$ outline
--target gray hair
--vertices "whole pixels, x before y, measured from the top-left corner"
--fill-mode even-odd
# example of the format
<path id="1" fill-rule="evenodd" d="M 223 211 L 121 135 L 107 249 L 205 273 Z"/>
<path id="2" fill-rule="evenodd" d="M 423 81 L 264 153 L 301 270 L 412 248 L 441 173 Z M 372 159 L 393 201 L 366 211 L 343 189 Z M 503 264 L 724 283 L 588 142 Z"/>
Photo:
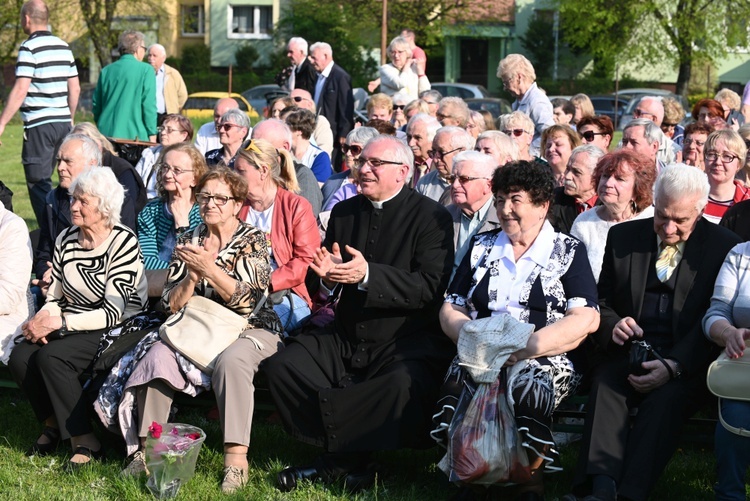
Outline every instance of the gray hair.
<path id="1" fill-rule="evenodd" d="M 517 75 L 522 75 L 532 82 L 536 81 L 536 76 L 534 68 L 531 62 L 527 58 L 520 54 L 511 54 L 499 61 L 497 72 L 497 77 L 501 79 L 505 78 L 511 78 Z"/>
<path id="2" fill-rule="evenodd" d="M 81 149 L 83 156 L 83 163 L 88 166 L 94 167 L 102 165 L 102 153 L 99 144 L 92 138 L 86 135 L 78 133 L 71 133 L 66 136 L 60 144 L 60 148 L 68 142 L 76 140 L 81 142 Z"/>
<path id="3" fill-rule="evenodd" d="M 381 142 L 385 142 L 389 143 L 389 152 L 393 154 L 395 158 L 393 160 L 409 167 L 409 171 L 405 180 L 405 184 L 411 180 L 414 170 L 414 156 L 411 148 L 402 141 L 394 136 L 384 134 L 380 134 L 369 141 L 365 147 L 366 148 Z"/>
<path id="4" fill-rule="evenodd" d="M 287 45 L 290 46 L 294 45 L 298 47 L 302 51 L 304 55 L 308 55 L 308 42 L 304 38 L 300 37 L 292 37 L 289 41 Z"/>
<path id="5" fill-rule="evenodd" d="M 251 124 L 247 114 L 237 108 L 229 110 L 222 115 L 220 119 L 221 123 L 229 122 L 246 128 L 250 131 Z"/>
<path id="6" fill-rule="evenodd" d="M 497 120 L 498 129 L 502 131 L 510 128 L 515 125 L 518 125 L 530 134 L 534 135 L 535 125 L 531 118 L 526 113 L 519 111 L 514 111 L 509 114 L 501 115 Z"/>
<path id="7" fill-rule="evenodd" d="M 396 92 L 391 98 L 394 104 L 402 105 L 406 105 L 413 100 L 412 99 L 412 98 L 405 94 L 400 92 Z"/>
<path id="8" fill-rule="evenodd" d="M 487 139 L 492 141 L 500 151 L 511 157 L 512 160 L 517 160 L 519 155 L 518 146 L 509 136 L 502 132 L 497 130 L 490 130 L 481 133 L 477 138 L 475 144 L 482 140 Z"/>
<path id="9" fill-rule="evenodd" d="M 572 163 L 578 155 L 587 155 L 588 159 L 586 164 L 592 174 L 598 163 L 598 161 L 607 153 L 597 146 L 592 144 L 584 144 L 573 149 L 569 158 L 568 164 Z"/>
<path id="10" fill-rule="evenodd" d="M 164 46 L 158 43 L 151 44 L 148 48 L 149 51 L 153 48 L 157 49 L 161 54 L 166 56 L 166 50 Z"/>
<path id="11" fill-rule="evenodd" d="M 393 39 L 388 46 L 387 50 L 388 54 L 397 48 L 404 49 L 407 55 L 407 59 L 412 57 L 412 50 L 409 42 L 402 36 L 398 36 Z"/>
<path id="12" fill-rule="evenodd" d="M 623 129 L 623 133 L 628 129 L 639 126 L 644 128 L 644 136 L 648 144 L 652 144 L 655 142 L 661 144 L 664 137 L 663 133 L 659 127 L 652 120 L 640 118 L 631 120 Z"/>
<path id="13" fill-rule="evenodd" d="M 687 166 L 683 164 L 671 164 L 662 168 L 654 184 L 654 201 L 656 206 L 659 199 L 662 197 L 671 201 L 677 201 L 688 197 L 695 196 L 699 197 L 695 208 L 700 211 L 705 208 L 708 198 L 710 187 L 707 176 L 704 172 L 694 167 Z"/>
<path id="14" fill-rule="evenodd" d="M 439 91 L 432 89 L 429 90 L 426 90 L 420 93 L 419 94 L 419 99 L 423 99 L 427 97 L 433 97 L 436 102 L 438 102 L 443 99 L 442 95 Z"/>
<path id="15" fill-rule="evenodd" d="M 332 57 L 332 49 L 329 43 L 323 42 L 317 42 L 312 44 L 309 49 L 311 53 L 316 52 L 314 51 L 320 50 L 324 53 Z"/>
<path id="16" fill-rule="evenodd" d="M 436 132 L 435 139 L 439 135 L 446 134 L 450 136 L 450 148 L 453 149 L 462 148 L 465 150 L 473 150 L 475 144 L 475 140 L 471 134 L 461 127 L 455 126 L 446 126 L 441 128 Z"/>
<path id="17" fill-rule="evenodd" d="M 356 128 L 349 132 L 346 138 L 346 142 L 349 143 L 355 142 L 364 146 L 371 140 L 379 136 L 381 134 L 375 128 L 363 126 Z"/>
<path id="18" fill-rule="evenodd" d="M 99 201 L 97 208 L 104 220 L 107 227 L 111 228 L 120 223 L 121 213 L 121 208 L 124 201 L 125 194 L 125 190 L 116 177 L 111 168 L 107 167 L 101 167 L 87 170 L 81 173 L 72 183 L 69 190 L 70 196 L 83 195 L 97 198 Z"/>
<path id="19" fill-rule="evenodd" d="M 459 97 L 444 97 L 439 104 L 438 112 L 444 111 L 446 106 L 451 106 L 453 111 L 453 117 L 457 119 L 464 128 L 468 122 L 470 115 L 470 109 L 464 100 Z"/>
<path id="20" fill-rule="evenodd" d="M 478 128 L 480 133 L 485 131 L 487 129 L 485 120 L 484 116 L 478 111 L 474 110 L 470 110 L 470 120 L 474 120 L 474 125 Z"/>
<path id="21" fill-rule="evenodd" d="M 497 166 L 493 158 L 480 152 L 472 150 L 468 150 L 460 152 L 454 156 L 452 168 L 456 168 L 461 163 L 470 163 L 482 173 L 480 174 L 491 178 Z"/>
<path id="22" fill-rule="evenodd" d="M 414 126 L 419 123 L 424 123 L 426 126 L 427 137 L 430 142 L 434 139 L 436 133 L 442 126 L 436 118 L 426 113 L 418 113 L 411 118 L 408 123 L 406 129 L 408 135 Z"/>
<path id="23" fill-rule="evenodd" d="M 138 31 L 130 30 L 126 30 L 119 35 L 118 42 L 118 50 L 121 55 L 130 54 L 134 54 L 140 47 L 144 45 L 145 38 L 144 34 Z"/>

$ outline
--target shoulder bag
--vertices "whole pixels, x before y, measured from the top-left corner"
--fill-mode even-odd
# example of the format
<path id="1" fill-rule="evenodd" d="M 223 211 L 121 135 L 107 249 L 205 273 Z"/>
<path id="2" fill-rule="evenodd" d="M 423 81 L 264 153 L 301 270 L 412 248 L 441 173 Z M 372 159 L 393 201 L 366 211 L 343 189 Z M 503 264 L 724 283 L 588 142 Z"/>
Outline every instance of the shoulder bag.
<path id="1" fill-rule="evenodd" d="M 745 349 L 743 356 L 737 359 L 730 359 L 725 351 L 710 365 L 707 374 L 707 388 L 718 397 L 731 400 L 750 401 L 750 349 Z M 721 405 L 719 402 L 719 419 L 722 425 L 730 432 L 746 437 L 750 437 L 750 430 L 734 427 L 725 422 L 721 413 Z"/>

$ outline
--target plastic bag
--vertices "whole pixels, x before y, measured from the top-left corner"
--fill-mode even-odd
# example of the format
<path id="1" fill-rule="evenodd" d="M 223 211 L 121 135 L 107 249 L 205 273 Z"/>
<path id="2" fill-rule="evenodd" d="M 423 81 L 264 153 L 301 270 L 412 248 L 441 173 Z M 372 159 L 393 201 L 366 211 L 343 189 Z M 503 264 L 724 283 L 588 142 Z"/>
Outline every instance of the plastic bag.
<path id="1" fill-rule="evenodd" d="M 493 383 L 478 384 L 473 396 L 469 388 L 463 389 L 456 412 L 449 429 L 449 443 L 446 457 L 447 461 L 441 462 L 450 481 L 484 485 L 510 483 L 524 483 L 530 480 L 530 471 L 528 457 L 521 443 L 514 418 L 506 399 L 506 383 L 505 370 Z"/>
<path id="2" fill-rule="evenodd" d="M 187 424 L 171 423 L 164 424 L 152 423 L 146 441 L 146 464 L 150 472 L 146 485 L 154 496 L 160 499 L 171 498 L 176 496 L 181 486 L 193 477 L 201 446 L 206 437 L 204 432 L 199 428 Z"/>

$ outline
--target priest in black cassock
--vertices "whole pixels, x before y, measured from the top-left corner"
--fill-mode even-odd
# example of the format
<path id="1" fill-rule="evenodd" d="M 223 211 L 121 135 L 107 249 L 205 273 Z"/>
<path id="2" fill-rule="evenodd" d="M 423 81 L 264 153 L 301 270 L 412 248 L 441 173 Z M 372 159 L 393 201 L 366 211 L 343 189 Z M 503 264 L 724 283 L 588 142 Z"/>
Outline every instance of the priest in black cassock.
<path id="1" fill-rule="evenodd" d="M 344 477 L 346 487 L 355 490 L 372 485 L 376 473 L 369 456 L 372 451 L 431 446 L 428 434 L 432 412 L 445 371 L 455 353 L 455 347 L 441 331 L 437 317 L 453 265 L 453 229 L 451 216 L 444 207 L 407 187 L 414 166 L 411 149 L 393 136 L 378 136 L 367 144 L 359 159 L 361 195 L 339 202 L 333 209 L 323 245 L 310 267 L 321 277 L 321 286 L 335 294 L 341 289 L 333 325 L 289 340 L 286 348 L 266 361 L 264 366 L 275 405 L 288 432 L 300 441 L 322 447 L 326 452 L 310 466 L 285 468 L 278 475 L 279 489 L 286 491 L 294 489 L 300 480 L 320 480 L 327 483 Z"/>

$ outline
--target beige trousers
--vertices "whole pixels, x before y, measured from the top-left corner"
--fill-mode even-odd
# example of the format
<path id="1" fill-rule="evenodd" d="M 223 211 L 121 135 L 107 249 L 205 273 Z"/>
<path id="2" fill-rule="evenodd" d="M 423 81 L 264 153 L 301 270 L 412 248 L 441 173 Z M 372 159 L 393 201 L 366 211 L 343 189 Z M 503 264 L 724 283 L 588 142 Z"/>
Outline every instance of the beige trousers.
<path id="1" fill-rule="evenodd" d="M 217 359 L 212 377 L 212 384 L 218 406 L 225 444 L 249 445 L 254 405 L 254 377 L 261 362 L 281 349 L 283 345 L 279 336 L 269 331 L 261 329 L 254 329 L 243 332 L 246 337 L 240 338 L 227 348 Z M 147 437 L 149 425 L 153 422 L 167 422 L 175 390 L 159 379 L 137 388 L 136 396 L 139 413 L 139 437 Z"/>

